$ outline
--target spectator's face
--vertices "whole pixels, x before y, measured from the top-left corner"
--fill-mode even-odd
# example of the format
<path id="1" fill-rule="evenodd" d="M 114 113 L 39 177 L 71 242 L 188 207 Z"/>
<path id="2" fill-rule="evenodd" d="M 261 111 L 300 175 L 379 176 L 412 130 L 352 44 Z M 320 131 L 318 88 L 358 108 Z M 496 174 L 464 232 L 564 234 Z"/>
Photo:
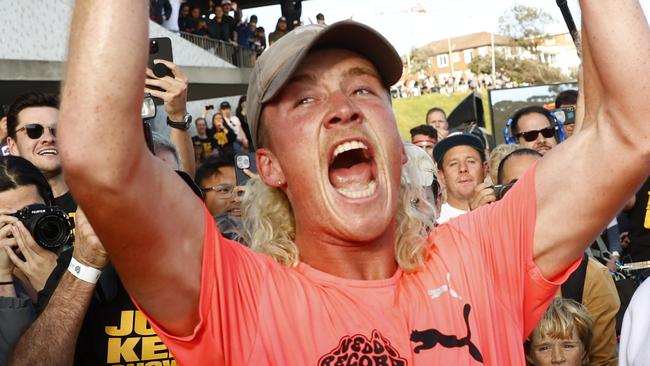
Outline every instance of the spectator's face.
<path id="1" fill-rule="evenodd" d="M 222 129 L 224 128 L 223 121 L 223 116 L 219 114 L 215 114 L 215 115 L 213 118 L 213 124 L 215 128 Z"/>
<path id="2" fill-rule="evenodd" d="M 558 339 L 539 334 L 536 329 L 532 335 L 530 352 L 527 358 L 530 363 L 536 366 L 552 366 L 556 365 L 573 366 L 581 366 L 585 357 L 585 348 L 583 344 L 580 340 L 575 330 L 570 339 Z"/>
<path id="3" fill-rule="evenodd" d="M 200 135 L 205 135 L 207 131 L 207 126 L 206 121 L 201 119 L 202 120 L 197 120 L 196 125 L 197 133 Z"/>
<path id="4" fill-rule="evenodd" d="M 224 9 L 222 7 L 218 6 L 215 9 L 215 14 L 216 18 L 222 18 L 224 14 Z"/>
<path id="5" fill-rule="evenodd" d="M 325 24 L 325 23 L 324 19 L 317 19 L 317 24 L 321 25 Z"/>
<path id="6" fill-rule="evenodd" d="M 233 191 L 236 186 L 236 175 L 234 167 L 227 166 L 219 168 L 219 171 L 201 182 L 201 188 L 216 187 L 213 189 L 207 190 L 205 194 L 205 202 L 208 209 L 213 216 L 226 213 L 226 214 L 240 217 L 241 214 L 239 201 Z"/>
<path id="7" fill-rule="evenodd" d="M 518 123 L 519 134 L 532 131 L 538 131 L 552 129 L 547 118 L 543 115 L 538 113 L 530 113 L 519 118 Z M 557 145 L 554 134 L 549 137 L 544 137 L 542 133 L 538 133 L 536 138 L 531 141 L 527 141 L 522 135 L 517 139 L 520 145 L 533 149 L 543 154 L 550 150 Z"/>
<path id="8" fill-rule="evenodd" d="M 36 185 L 24 185 L 16 188 L 0 192 L 0 209 L 16 211 L 26 206 L 39 203 L 44 204 L 45 202 L 38 192 Z"/>
<path id="9" fill-rule="evenodd" d="M 231 114 L 231 108 L 224 108 L 220 110 L 221 113 L 224 117 L 229 118 Z"/>
<path id="10" fill-rule="evenodd" d="M 506 160 L 503 167 L 503 176 L 502 181 L 499 181 L 499 184 L 507 184 L 512 182 L 521 178 L 524 174 L 539 158 L 538 156 L 530 155 L 516 155 L 518 156 L 513 156 Z"/>
<path id="11" fill-rule="evenodd" d="M 58 109 L 50 107 L 30 107 L 22 110 L 18 115 L 18 122 L 15 139 L 11 138 L 7 141 L 12 155 L 23 157 L 31 162 L 48 178 L 56 176 L 61 173 L 61 165 L 56 144 L 56 139 L 52 129 L 56 129 L 58 118 Z M 35 138 L 29 137 L 27 129 L 34 124 L 37 124 L 44 127 L 41 135 Z"/>
<path id="12" fill-rule="evenodd" d="M 288 197 L 296 220 L 297 236 L 319 235 L 339 243 L 365 243 L 393 235 L 396 213 L 402 164 L 406 161 L 403 144 L 396 128 L 396 120 L 390 104 L 390 98 L 377 71 L 371 62 L 351 51 L 338 49 L 324 49 L 311 52 L 296 70 L 291 81 L 281 89 L 281 93 L 265 106 L 262 119 L 267 132 L 265 147 L 258 151 L 258 170 L 267 184 L 275 186 L 280 182 Z"/>
<path id="13" fill-rule="evenodd" d="M 222 10 L 224 13 L 228 13 L 231 9 L 231 5 L 227 3 L 222 5 Z"/>
<path id="14" fill-rule="evenodd" d="M 412 143 L 417 146 L 425 150 L 429 156 L 433 158 L 433 149 L 435 146 L 435 140 L 434 140 L 429 136 L 427 135 L 417 134 L 412 137 Z"/>
<path id="15" fill-rule="evenodd" d="M 427 116 L 427 124 L 431 125 L 433 127 L 438 130 L 444 130 L 444 131 L 448 130 L 448 123 L 444 113 L 443 113 L 439 111 L 434 111 Z"/>
<path id="16" fill-rule="evenodd" d="M 282 21 L 278 23 L 278 29 L 283 31 L 287 29 L 287 23 L 283 21 Z"/>
<path id="17" fill-rule="evenodd" d="M 182 17 L 186 17 L 188 16 L 190 11 L 189 6 L 183 6 L 181 9 L 181 15 Z"/>
<path id="18" fill-rule="evenodd" d="M 199 18 L 200 14 L 200 9 L 196 8 L 193 8 L 191 12 L 192 18 Z"/>
<path id="19" fill-rule="evenodd" d="M 481 161 L 481 156 L 474 148 L 464 145 L 459 145 L 448 150 L 445 154 L 442 160 L 442 167 L 439 167 L 439 174 L 442 181 L 446 185 L 448 197 L 461 201 L 466 201 L 472 198 L 475 187 L 483 182 L 487 173 L 487 163 Z"/>

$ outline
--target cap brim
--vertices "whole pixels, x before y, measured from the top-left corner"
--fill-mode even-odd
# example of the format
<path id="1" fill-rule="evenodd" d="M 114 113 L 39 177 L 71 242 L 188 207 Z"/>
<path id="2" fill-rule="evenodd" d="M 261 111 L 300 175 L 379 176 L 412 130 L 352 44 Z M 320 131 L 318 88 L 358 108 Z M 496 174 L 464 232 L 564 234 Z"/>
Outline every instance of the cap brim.
<path id="1" fill-rule="evenodd" d="M 401 58 L 391 44 L 380 34 L 371 28 L 362 24 L 350 21 L 345 21 L 332 24 L 317 34 L 314 39 L 303 48 L 274 78 L 261 102 L 265 103 L 273 99 L 288 80 L 309 52 L 315 49 L 336 48 L 351 50 L 369 59 L 378 71 L 384 82 L 385 87 L 389 87 L 398 82 L 401 77 L 403 69 Z"/>

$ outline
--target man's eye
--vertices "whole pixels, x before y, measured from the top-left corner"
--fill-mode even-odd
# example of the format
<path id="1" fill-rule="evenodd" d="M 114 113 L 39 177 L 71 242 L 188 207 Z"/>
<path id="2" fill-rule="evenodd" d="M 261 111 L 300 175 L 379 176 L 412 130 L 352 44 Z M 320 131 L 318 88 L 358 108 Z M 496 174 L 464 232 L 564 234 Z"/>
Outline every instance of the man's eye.
<path id="1" fill-rule="evenodd" d="M 359 88 L 354 91 L 355 96 L 356 95 L 365 95 L 370 94 L 370 91 L 368 89 L 364 88 Z"/>
<path id="2" fill-rule="evenodd" d="M 542 346 L 538 348 L 538 351 L 541 352 L 548 351 L 549 349 L 549 347 L 547 346 Z"/>
<path id="3" fill-rule="evenodd" d="M 312 103 L 315 99 L 312 97 L 304 97 L 299 100 L 298 104 L 301 105 Z"/>

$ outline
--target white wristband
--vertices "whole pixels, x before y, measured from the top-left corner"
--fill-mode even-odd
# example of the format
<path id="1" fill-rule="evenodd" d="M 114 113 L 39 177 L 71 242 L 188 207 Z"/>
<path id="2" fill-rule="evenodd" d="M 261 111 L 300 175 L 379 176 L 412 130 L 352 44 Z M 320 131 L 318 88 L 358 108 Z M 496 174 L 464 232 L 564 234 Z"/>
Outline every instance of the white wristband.
<path id="1" fill-rule="evenodd" d="M 89 283 L 93 284 L 97 283 L 102 272 L 97 269 L 83 264 L 79 262 L 72 256 L 70 263 L 68 267 L 68 271 L 73 274 L 77 278 Z"/>

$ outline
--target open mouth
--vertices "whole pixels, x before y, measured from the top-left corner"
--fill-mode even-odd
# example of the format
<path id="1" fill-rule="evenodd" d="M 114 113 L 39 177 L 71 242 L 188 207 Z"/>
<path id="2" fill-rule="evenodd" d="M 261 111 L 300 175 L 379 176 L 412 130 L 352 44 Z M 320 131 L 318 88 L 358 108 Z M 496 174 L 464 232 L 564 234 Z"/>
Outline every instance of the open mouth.
<path id="1" fill-rule="evenodd" d="M 374 174 L 374 158 L 372 153 L 366 144 L 359 140 L 352 140 L 341 143 L 335 147 L 330 159 L 328 174 L 330 182 L 337 192 L 345 197 L 353 199 L 359 199 L 368 197 L 375 193 L 377 186 Z"/>
<path id="2" fill-rule="evenodd" d="M 37 154 L 43 156 L 57 156 L 58 154 L 57 150 L 54 148 L 48 148 L 50 149 L 45 149 L 38 152 Z"/>

